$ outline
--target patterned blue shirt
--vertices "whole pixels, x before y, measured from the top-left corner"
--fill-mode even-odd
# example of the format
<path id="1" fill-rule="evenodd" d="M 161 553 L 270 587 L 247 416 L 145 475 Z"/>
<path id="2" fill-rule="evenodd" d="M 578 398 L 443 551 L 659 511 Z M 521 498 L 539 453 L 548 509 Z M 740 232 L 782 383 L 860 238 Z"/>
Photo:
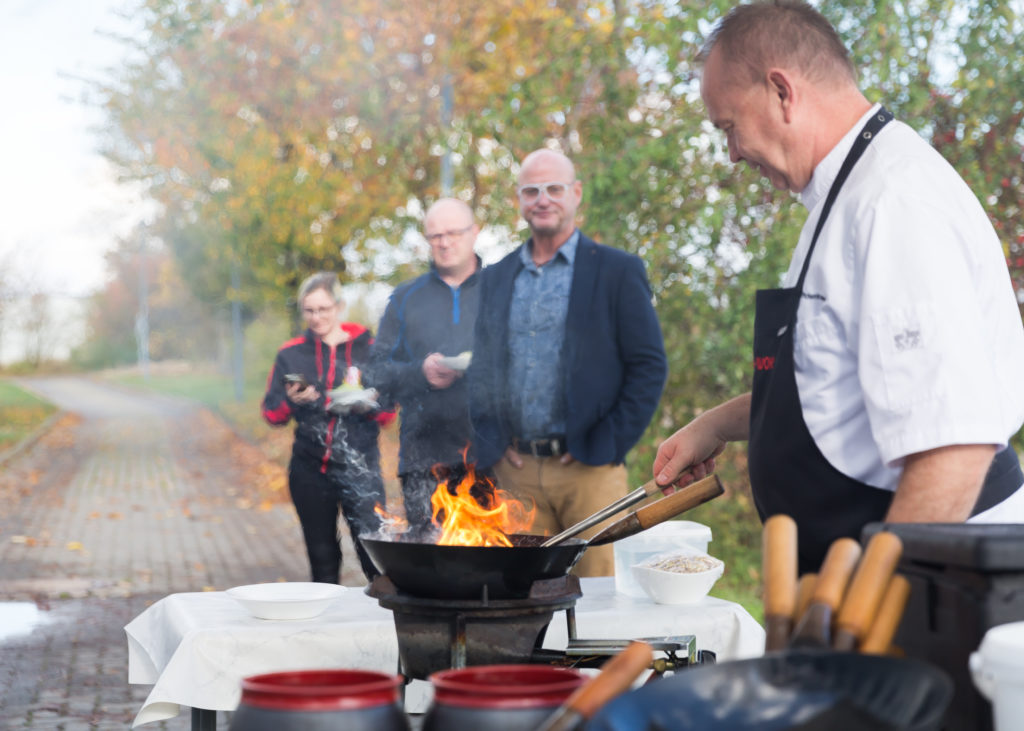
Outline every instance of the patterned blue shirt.
<path id="1" fill-rule="evenodd" d="M 525 440 L 566 434 L 566 397 L 563 352 L 568 305 L 579 235 L 578 228 L 559 249 L 551 260 L 539 267 L 533 262 L 528 243 L 520 247 L 519 254 L 524 267 L 516 277 L 509 315 L 509 347 L 510 359 L 508 375 L 509 394 L 512 400 L 512 418 L 516 436 Z"/>

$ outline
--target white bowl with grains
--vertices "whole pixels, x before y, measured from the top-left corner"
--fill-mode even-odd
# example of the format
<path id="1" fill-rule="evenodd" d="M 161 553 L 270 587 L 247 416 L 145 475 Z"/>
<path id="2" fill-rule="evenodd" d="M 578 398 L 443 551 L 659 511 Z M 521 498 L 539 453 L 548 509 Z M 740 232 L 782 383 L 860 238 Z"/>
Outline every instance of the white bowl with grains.
<path id="1" fill-rule="evenodd" d="M 683 549 L 658 554 L 630 567 L 635 579 L 652 600 L 660 604 L 685 604 L 696 603 L 706 596 L 724 571 L 724 563 L 720 560 L 700 551 Z"/>

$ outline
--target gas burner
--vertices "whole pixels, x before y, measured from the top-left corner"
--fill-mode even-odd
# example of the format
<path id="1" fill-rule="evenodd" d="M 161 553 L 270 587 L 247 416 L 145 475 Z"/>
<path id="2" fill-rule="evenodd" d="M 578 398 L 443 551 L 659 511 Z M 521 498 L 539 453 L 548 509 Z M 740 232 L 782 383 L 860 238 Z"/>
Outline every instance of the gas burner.
<path id="1" fill-rule="evenodd" d="M 570 628 L 575 628 L 574 604 L 582 595 L 577 576 L 567 575 L 558 578 L 534 581 L 525 599 L 440 599 L 417 597 L 398 591 L 386 576 L 377 577 L 365 592 L 377 599 L 381 606 L 393 610 L 402 672 L 408 678 L 425 679 L 435 671 L 472 665 L 526 663 L 531 661 L 534 651 L 542 646 L 547 627 L 556 611 L 565 609 Z"/>

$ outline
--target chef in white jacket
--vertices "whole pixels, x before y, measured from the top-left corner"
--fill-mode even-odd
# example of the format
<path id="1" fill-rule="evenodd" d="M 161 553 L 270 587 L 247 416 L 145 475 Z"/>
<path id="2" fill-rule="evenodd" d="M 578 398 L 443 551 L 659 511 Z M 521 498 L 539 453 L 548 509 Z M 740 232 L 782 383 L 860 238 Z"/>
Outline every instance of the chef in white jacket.
<path id="1" fill-rule="evenodd" d="M 1009 440 L 1024 421 L 1024 329 L 1000 242 L 978 200 L 951 166 L 916 133 L 861 93 L 848 54 L 829 22 L 807 3 L 782 1 L 738 6 L 720 22 L 703 48 L 702 96 L 712 123 L 725 133 L 732 162 L 746 161 L 778 188 L 797 192 L 810 212 L 781 287 L 758 292 L 751 391 L 705 412 L 661 444 L 654 466 L 655 477 L 663 487 L 702 478 L 728 441 L 748 440 L 751 488 L 762 520 L 777 512 L 794 516 L 799 527 L 801 571 L 817 570 L 828 546 L 839 536 L 856 537 L 867 522 L 1024 522 L 1024 475 Z"/>

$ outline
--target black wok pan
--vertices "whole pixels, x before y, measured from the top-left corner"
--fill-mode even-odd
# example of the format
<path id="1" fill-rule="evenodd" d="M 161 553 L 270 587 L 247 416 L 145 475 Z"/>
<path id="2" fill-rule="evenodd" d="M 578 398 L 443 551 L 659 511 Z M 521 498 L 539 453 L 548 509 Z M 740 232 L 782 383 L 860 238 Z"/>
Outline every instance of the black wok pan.
<path id="1" fill-rule="evenodd" d="M 485 587 L 488 599 L 515 599 L 528 597 L 533 581 L 565 576 L 589 546 L 602 545 L 633 534 L 675 516 L 722 494 L 724 490 L 717 476 L 711 475 L 633 512 L 609 526 L 588 541 L 568 538 L 554 545 L 542 545 L 549 540 L 543 536 L 516 534 L 508 536 L 514 546 L 507 547 L 447 546 L 399 537 L 393 540 L 361 535 L 360 540 L 379 571 L 389 577 L 396 588 L 415 596 L 440 599 L 481 599 Z"/>
<path id="2" fill-rule="evenodd" d="M 652 682 L 609 703 L 588 724 L 585 731 L 632 731 L 638 728 L 713 731 L 744 729 L 748 731 L 837 731 L 888 731 L 892 729 L 938 730 L 952 695 L 952 682 L 940 669 L 916 660 L 864 654 L 809 650 L 771 653 L 761 658 L 698 666 Z"/>
<path id="3" fill-rule="evenodd" d="M 514 534 L 509 537 L 514 545 L 509 547 L 451 546 L 362 536 L 360 540 L 379 571 L 389 577 L 396 588 L 415 596 L 442 599 L 480 599 L 486 586 L 488 599 L 514 599 L 527 597 L 532 583 L 539 579 L 556 578 L 567 574 L 583 554 L 588 544 L 584 540 L 572 539 L 555 546 L 542 547 L 545 536 Z"/>

